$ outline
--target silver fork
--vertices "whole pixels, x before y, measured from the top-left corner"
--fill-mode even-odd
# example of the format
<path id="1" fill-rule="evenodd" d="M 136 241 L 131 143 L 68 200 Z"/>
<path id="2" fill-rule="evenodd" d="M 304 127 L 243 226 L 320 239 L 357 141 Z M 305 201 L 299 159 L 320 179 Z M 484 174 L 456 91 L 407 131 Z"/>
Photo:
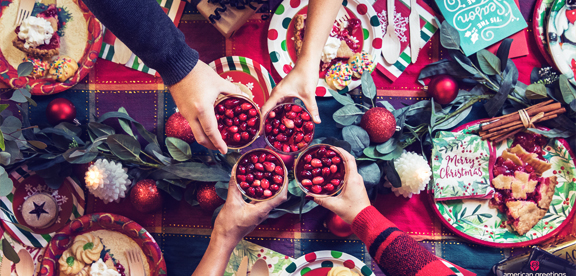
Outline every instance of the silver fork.
<path id="1" fill-rule="evenodd" d="M 141 276 L 145 275 L 144 268 L 144 264 L 139 251 L 135 249 L 129 249 L 125 251 L 125 252 L 128 262 L 130 276 Z"/>
<path id="2" fill-rule="evenodd" d="M 19 26 L 22 22 L 24 20 L 30 16 L 33 10 L 35 2 L 35 0 L 21 0 L 19 7 L 19 10 L 17 14 L 16 22 L 16 26 Z"/>

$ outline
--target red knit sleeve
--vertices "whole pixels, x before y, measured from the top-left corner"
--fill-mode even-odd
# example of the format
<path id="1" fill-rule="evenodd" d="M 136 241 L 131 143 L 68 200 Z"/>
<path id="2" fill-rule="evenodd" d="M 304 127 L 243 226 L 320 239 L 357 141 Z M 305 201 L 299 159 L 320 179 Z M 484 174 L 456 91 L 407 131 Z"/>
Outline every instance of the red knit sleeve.
<path id="1" fill-rule="evenodd" d="M 459 267 L 448 267 L 452 264 L 437 257 L 421 246 L 412 238 L 400 230 L 391 222 L 387 219 L 373 206 L 369 206 L 359 213 L 354 220 L 352 225 L 354 233 L 366 244 L 370 254 L 377 263 L 383 272 L 387 275 L 456 275 L 458 271 L 465 275 L 476 275 Z"/>

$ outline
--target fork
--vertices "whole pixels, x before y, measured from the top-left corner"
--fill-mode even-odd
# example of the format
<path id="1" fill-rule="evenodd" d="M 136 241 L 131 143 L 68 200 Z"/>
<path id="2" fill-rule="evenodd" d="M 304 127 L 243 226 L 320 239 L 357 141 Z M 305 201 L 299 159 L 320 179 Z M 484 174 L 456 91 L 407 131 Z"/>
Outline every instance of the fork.
<path id="1" fill-rule="evenodd" d="M 128 262 L 130 276 L 140 276 L 145 275 L 144 269 L 144 265 L 139 251 L 135 249 L 129 249 L 125 251 L 125 252 Z"/>
<path id="2" fill-rule="evenodd" d="M 350 18 L 344 6 L 341 6 L 339 10 L 335 21 L 338 22 L 338 23 L 340 26 Z"/>
<path id="3" fill-rule="evenodd" d="M 35 0 L 21 0 L 19 7 L 19 12 L 18 10 L 16 21 L 16 25 L 19 26 L 22 22 L 24 20 L 30 16 L 33 10 L 35 2 Z"/>

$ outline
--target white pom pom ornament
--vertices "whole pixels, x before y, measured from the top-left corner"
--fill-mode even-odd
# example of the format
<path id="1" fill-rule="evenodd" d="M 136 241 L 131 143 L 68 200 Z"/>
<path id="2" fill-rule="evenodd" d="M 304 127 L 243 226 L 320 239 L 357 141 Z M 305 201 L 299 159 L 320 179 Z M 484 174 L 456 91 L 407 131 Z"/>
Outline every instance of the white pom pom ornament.
<path id="1" fill-rule="evenodd" d="M 400 157 L 394 160 L 394 166 L 400 177 L 402 184 L 402 186 L 398 188 L 391 187 L 396 196 L 402 195 L 407 198 L 411 198 L 412 194 L 419 194 L 423 190 L 429 182 L 432 174 L 430 166 L 422 156 L 413 152 L 404 151 Z"/>
<path id="2" fill-rule="evenodd" d="M 122 197 L 124 199 L 127 188 L 132 182 L 128 179 L 127 170 L 122 167 L 121 163 L 117 163 L 103 159 L 99 159 L 91 166 L 89 168 L 85 176 L 85 183 L 91 193 L 102 200 L 106 203 L 109 203 L 114 201 L 119 202 Z"/>

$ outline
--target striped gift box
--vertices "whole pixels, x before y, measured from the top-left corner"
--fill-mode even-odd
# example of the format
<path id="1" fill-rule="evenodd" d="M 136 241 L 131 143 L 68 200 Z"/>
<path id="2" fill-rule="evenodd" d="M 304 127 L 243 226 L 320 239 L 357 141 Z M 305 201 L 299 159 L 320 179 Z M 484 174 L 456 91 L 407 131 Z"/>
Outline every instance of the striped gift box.
<path id="1" fill-rule="evenodd" d="M 183 13 L 186 1 L 176 0 L 156 0 L 169 17 L 175 24 L 177 27 Z M 108 30 L 104 26 L 104 37 L 102 47 L 98 57 L 111 61 L 112 61 L 115 54 L 114 43 L 117 38 Z M 135 54 L 131 54 L 130 58 L 125 64 L 125 66 L 139 71 L 153 75 L 157 75 L 155 70 L 146 66 Z"/>
<path id="2" fill-rule="evenodd" d="M 13 210 L 12 204 L 16 187 L 13 187 L 12 191 L 8 196 L 0 198 L 0 208 L 1 206 L 0 216 L 2 227 L 12 238 L 21 243 L 28 246 L 40 248 L 46 247 L 55 233 L 45 234 L 37 234 L 23 230 L 15 226 L 14 223 L 18 223 Z M 84 215 L 85 197 L 84 192 L 80 186 L 72 179 L 68 176 L 67 181 L 71 184 L 72 190 L 73 207 L 70 219 L 74 219 Z M 20 183 L 22 183 L 26 178 L 36 174 L 32 171 L 29 171 L 25 165 L 16 169 L 10 173 L 11 177 Z"/>

